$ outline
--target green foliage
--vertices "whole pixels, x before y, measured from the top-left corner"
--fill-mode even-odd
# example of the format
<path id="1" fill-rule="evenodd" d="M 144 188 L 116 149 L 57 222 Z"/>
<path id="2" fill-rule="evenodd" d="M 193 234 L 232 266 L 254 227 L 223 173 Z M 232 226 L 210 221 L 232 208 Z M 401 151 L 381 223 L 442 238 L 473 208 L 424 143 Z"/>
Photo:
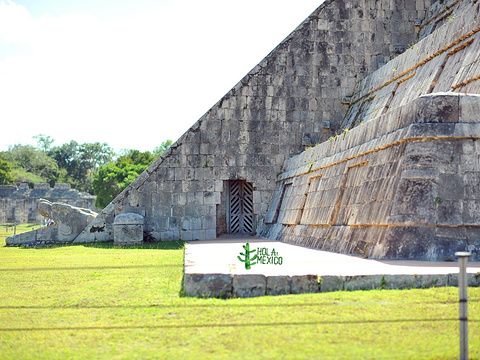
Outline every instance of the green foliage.
<path id="1" fill-rule="evenodd" d="M 385 275 L 383 275 L 380 283 L 380 288 L 382 289 L 387 288 L 385 287 L 389 284 L 388 283 L 385 278 Z"/>
<path id="2" fill-rule="evenodd" d="M 101 166 L 99 168 L 93 179 L 92 185 L 95 195 L 97 196 L 95 205 L 100 208 L 104 208 L 133 181 L 157 158 L 160 151 L 164 152 L 171 145 L 172 141 L 168 140 L 155 149 L 153 153 L 148 151 L 142 152 L 138 150 L 124 150 L 122 154 L 115 163 Z"/>
<path id="3" fill-rule="evenodd" d="M 125 150 L 123 154 L 117 159 L 116 163 L 125 163 L 139 165 L 149 165 L 158 157 L 148 151 L 142 152 L 138 150 Z"/>
<path id="4" fill-rule="evenodd" d="M 66 143 L 60 146 L 53 147 L 48 151 L 48 155 L 55 160 L 60 168 L 65 170 L 61 181 L 70 183 L 72 187 L 81 191 L 93 193 L 92 184 L 94 177 L 99 165 L 105 165 L 112 161 L 114 154 L 113 150 L 105 143 L 88 143 L 80 144 L 75 141 L 70 141 L 70 143 Z"/>
<path id="5" fill-rule="evenodd" d="M 307 169 L 307 173 L 310 173 L 312 169 L 314 163 L 313 159 L 309 164 L 308 168 Z"/>
<path id="6" fill-rule="evenodd" d="M 150 243 L 129 248 L 114 246 L 112 242 L 50 248 L 28 249 L 5 247 L 4 235 L 12 235 L 13 229 L 3 235 L 5 228 L 0 228 L 1 279 L 0 284 L 0 359 L 286 359 L 456 359 L 458 355 L 458 290 L 454 287 L 408 290 L 378 290 L 244 298 L 223 300 L 179 297 L 183 271 L 183 250 L 181 243 L 165 242 Z M 480 288 L 469 287 L 469 354 L 472 359 L 480 359 Z"/>
<path id="7" fill-rule="evenodd" d="M 156 157 L 161 156 L 173 143 L 173 141 L 171 140 L 167 140 L 163 142 L 162 142 L 160 146 L 156 147 L 153 151 L 153 153 L 155 156 Z"/>
<path id="8" fill-rule="evenodd" d="M 39 150 L 47 153 L 51 148 L 55 140 L 52 137 L 44 135 L 45 134 L 39 134 L 33 137 L 33 138 L 37 140 L 37 149 Z"/>
<path id="9" fill-rule="evenodd" d="M 120 157 L 113 163 L 115 154 L 112 148 L 105 143 L 88 143 L 80 144 L 74 140 L 59 146 L 53 146 L 55 140 L 43 134 L 39 134 L 34 137 L 37 141 L 37 147 L 30 145 L 15 145 L 10 147 L 8 151 L 0 152 L 0 176 L 0 184 L 18 183 L 28 183 L 32 188 L 34 184 L 46 182 L 52 186 L 59 181 L 71 184 L 72 188 L 100 196 L 99 205 L 105 206 L 142 172 L 160 155 L 171 146 L 172 140 L 166 140 L 152 152 L 141 152 L 137 150 L 124 150 Z M 105 167 L 100 174 L 96 174 L 102 166 Z M 96 178 L 96 189 L 92 186 Z"/>
<path id="10" fill-rule="evenodd" d="M 21 183 L 27 183 L 31 188 L 35 184 L 41 183 L 45 183 L 47 181 L 40 176 L 32 172 L 27 171 L 23 168 L 19 167 L 16 167 L 12 169 L 12 173 L 14 178 L 14 183 L 17 185 Z"/>
<path id="11" fill-rule="evenodd" d="M 94 176 L 92 186 L 96 195 L 96 199 L 95 204 L 98 208 L 102 209 L 106 206 L 122 191 L 144 171 L 149 166 L 141 164 L 137 165 L 125 162 L 118 162 L 115 164 L 111 164 L 100 166 L 99 170 Z"/>
<path id="12" fill-rule="evenodd" d="M 0 158 L 0 185 L 8 185 L 12 183 L 13 183 L 14 179 L 13 175 L 11 171 L 11 168 L 8 162 Z"/>
<path id="13" fill-rule="evenodd" d="M 52 185 L 57 181 L 61 173 L 56 161 L 42 151 L 38 150 L 33 146 L 29 145 L 22 145 L 18 144 L 9 148 L 9 151 L 3 152 L 0 153 L 0 157 L 9 162 L 14 176 L 14 182 L 18 184 L 24 182 L 28 182 L 32 187 L 34 183 L 42 182 L 46 182 Z"/>

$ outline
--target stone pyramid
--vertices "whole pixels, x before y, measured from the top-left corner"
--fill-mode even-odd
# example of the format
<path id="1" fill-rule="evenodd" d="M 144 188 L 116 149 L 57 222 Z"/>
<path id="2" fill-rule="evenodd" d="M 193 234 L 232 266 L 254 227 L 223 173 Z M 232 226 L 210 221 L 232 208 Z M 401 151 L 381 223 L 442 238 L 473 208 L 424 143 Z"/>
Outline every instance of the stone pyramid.
<path id="1" fill-rule="evenodd" d="M 471 0 L 442 1 L 406 0 L 327 0 L 234 87 L 92 221 L 76 239 L 76 243 L 113 240 L 113 221 L 117 215 L 130 212 L 143 215 L 146 234 L 156 240 L 210 240 L 227 233 L 246 233 L 318 248 L 377 258 L 448 259 L 458 250 L 480 251 L 480 159 L 480 100 L 479 96 L 480 74 L 479 3 Z"/>

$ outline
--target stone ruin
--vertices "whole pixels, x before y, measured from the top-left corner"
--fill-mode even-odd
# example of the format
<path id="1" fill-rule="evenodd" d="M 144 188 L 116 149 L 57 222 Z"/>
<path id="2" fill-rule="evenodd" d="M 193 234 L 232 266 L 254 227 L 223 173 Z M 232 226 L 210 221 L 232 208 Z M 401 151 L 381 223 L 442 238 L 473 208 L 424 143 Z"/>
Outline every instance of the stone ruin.
<path id="1" fill-rule="evenodd" d="M 38 204 L 41 198 L 53 202 L 62 202 L 76 207 L 87 208 L 98 213 L 100 211 L 95 206 L 95 196 L 72 189 L 70 184 L 56 183 L 53 189 L 48 183 L 41 183 L 35 184 L 33 189 L 29 188 L 28 184 L 23 183 L 18 186 L 10 185 L 0 185 L 0 224 L 5 223 L 41 223 L 43 218 L 38 212 Z"/>
<path id="2" fill-rule="evenodd" d="M 211 239 L 226 233 L 245 233 L 316 248 L 375 258 L 439 260 L 449 260 L 455 251 L 470 250 L 477 259 L 480 255 L 480 128 L 480 42 L 479 2 L 471 0 L 430 1 L 426 0 L 327 0 L 232 89 L 94 219 L 75 239 L 75 243 L 113 240 L 115 217 L 125 213 L 136 213 L 144 218 L 144 232 L 157 241 Z"/>
<path id="3" fill-rule="evenodd" d="M 34 246 L 57 243 L 69 243 L 73 241 L 87 225 L 90 222 L 97 216 L 97 213 L 87 209 L 75 207 L 64 203 L 53 203 L 47 200 L 41 199 L 38 204 L 38 208 L 39 214 L 46 218 L 53 220 L 53 225 L 45 226 L 36 230 L 14 235 L 7 238 L 6 244 L 9 246 L 22 245 L 32 245 Z"/>

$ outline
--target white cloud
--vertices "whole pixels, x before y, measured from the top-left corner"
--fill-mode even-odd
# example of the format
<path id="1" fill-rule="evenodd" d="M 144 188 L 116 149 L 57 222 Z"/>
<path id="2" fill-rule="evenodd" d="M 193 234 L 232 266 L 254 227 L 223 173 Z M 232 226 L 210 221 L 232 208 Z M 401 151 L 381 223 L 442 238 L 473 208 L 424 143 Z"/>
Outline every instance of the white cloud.
<path id="1" fill-rule="evenodd" d="M 15 4 L 10 1 L 0 1 L 0 40 L 8 42 L 25 42 L 29 38 L 28 34 L 31 33 L 32 19 L 26 8 Z"/>

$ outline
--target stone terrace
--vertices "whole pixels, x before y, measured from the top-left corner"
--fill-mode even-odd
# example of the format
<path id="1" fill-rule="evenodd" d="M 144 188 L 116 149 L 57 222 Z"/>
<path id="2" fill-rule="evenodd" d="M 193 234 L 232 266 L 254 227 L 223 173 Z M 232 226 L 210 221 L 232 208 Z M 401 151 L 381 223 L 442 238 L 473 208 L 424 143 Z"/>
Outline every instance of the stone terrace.
<path id="1" fill-rule="evenodd" d="M 361 82 L 356 91 L 348 100 L 350 107 L 342 126 L 345 130 L 330 140 L 287 160 L 283 172 L 278 178 L 276 192 L 267 214 L 262 236 L 312 247 L 377 258 L 400 258 L 432 260 L 451 260 L 455 251 L 471 250 L 476 257 L 480 256 L 480 232 L 478 218 L 480 211 L 480 196 L 476 190 L 480 184 L 479 141 L 480 127 L 480 97 L 463 93 L 479 93 L 480 45 L 476 39 L 480 30 L 478 2 L 456 1 L 446 5 L 449 11 L 441 11 L 431 17 L 444 22 L 442 26 Z M 424 24 L 433 23 L 427 19 Z"/>

